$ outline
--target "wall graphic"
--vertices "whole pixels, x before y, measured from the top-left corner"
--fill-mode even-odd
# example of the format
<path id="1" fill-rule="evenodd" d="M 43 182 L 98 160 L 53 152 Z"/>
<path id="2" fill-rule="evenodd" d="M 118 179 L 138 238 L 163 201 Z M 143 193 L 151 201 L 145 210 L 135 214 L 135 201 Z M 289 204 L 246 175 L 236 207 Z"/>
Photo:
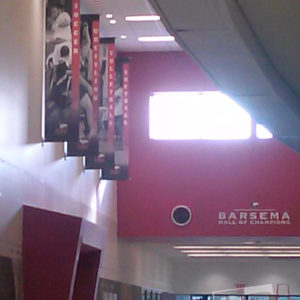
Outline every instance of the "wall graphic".
<path id="1" fill-rule="evenodd" d="M 115 101 L 114 112 L 114 162 L 113 166 L 107 168 L 103 168 L 102 179 L 118 180 L 126 180 L 129 176 L 128 172 L 129 162 L 128 132 L 129 122 L 129 62 L 128 58 L 124 57 L 120 57 L 116 59 L 115 70 L 115 90 L 114 97 Z"/>
<path id="2" fill-rule="evenodd" d="M 79 101 L 79 140 L 76 142 L 68 142 L 67 156 L 73 156 L 94 155 L 98 153 L 97 127 L 99 100 L 99 50 L 100 46 L 99 37 L 99 15 L 81 15 L 80 42 L 80 70 L 79 93 L 80 96 Z"/>
<path id="3" fill-rule="evenodd" d="M 114 39 L 110 38 L 100 39 L 100 81 L 99 108 L 98 106 L 99 113 L 97 127 L 98 132 L 97 136 L 98 140 L 98 151 L 96 155 L 86 155 L 86 162 L 85 169 L 100 169 L 113 167 L 114 161 L 114 136 L 115 128 L 114 130 L 115 122 L 114 116 L 115 102 L 114 94 L 115 88 L 115 48 Z"/>
<path id="4" fill-rule="evenodd" d="M 80 59 L 79 55 L 80 49 L 80 0 L 67 0 L 63 1 L 49 0 L 46 5 L 45 38 L 45 73 L 44 77 L 45 139 L 47 141 L 78 141 L 79 103 L 79 63 Z"/>
<path id="5" fill-rule="evenodd" d="M 99 15 L 80 15 L 80 0 L 48 0 L 46 6 L 45 35 L 44 109 L 44 140 L 50 142 L 67 142 L 66 156 L 84 156 L 84 169 L 102 169 L 101 178 L 111 180 L 128 179 L 128 166 L 129 162 L 128 137 L 129 111 L 128 113 L 129 62 L 123 59 L 121 64 L 116 59 L 115 38 L 104 38 L 100 40 Z"/>

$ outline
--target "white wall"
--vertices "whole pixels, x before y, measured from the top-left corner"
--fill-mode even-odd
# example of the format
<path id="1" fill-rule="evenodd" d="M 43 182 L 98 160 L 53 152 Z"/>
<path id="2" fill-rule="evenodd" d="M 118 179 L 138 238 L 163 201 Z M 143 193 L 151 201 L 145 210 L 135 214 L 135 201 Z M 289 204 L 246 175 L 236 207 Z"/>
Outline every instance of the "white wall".
<path id="1" fill-rule="evenodd" d="M 117 239 L 117 211 L 116 190 L 111 188 L 111 185 L 107 186 L 107 182 L 101 182 L 99 190 L 99 194 L 104 194 L 103 200 L 101 201 L 100 208 L 101 214 L 99 217 L 99 222 L 103 228 L 107 228 L 107 242 L 104 254 L 104 259 L 100 274 L 101 277 L 136 285 L 164 291 L 172 291 L 172 284 L 173 268 L 172 261 L 166 257 L 153 251 L 153 249 L 148 249 L 141 243 L 133 243 Z"/>
<path id="2" fill-rule="evenodd" d="M 243 283 L 247 286 L 267 284 L 273 284 L 276 293 L 276 284 L 286 283 L 290 285 L 290 292 L 294 294 L 300 294 L 300 262 L 297 258 L 292 260 L 286 259 L 265 259 L 243 260 L 229 259 L 225 260 L 221 259 L 209 260 L 204 262 L 200 262 L 194 259 L 190 262 L 176 262 L 174 265 L 174 274 L 173 285 L 175 293 L 212 293 L 212 291 L 227 289 L 234 289 L 236 284 Z M 280 288 L 281 294 L 287 289 Z"/>
<path id="3" fill-rule="evenodd" d="M 97 207 L 96 189 L 99 181 L 98 172 L 92 171 L 83 173 L 82 158 L 69 158 L 64 161 L 63 143 L 47 143 L 43 148 L 41 142 L 42 89 L 43 78 L 42 74 L 43 62 L 44 1 L 28 0 L 1 1 L 0 12 L 0 149 L 0 215 L 0 230 L 2 241 L 16 245 L 20 245 L 21 240 L 20 219 L 18 212 L 22 204 L 28 204 L 84 217 L 92 221 L 96 221 Z"/>
<path id="4" fill-rule="evenodd" d="M 68 158 L 64 160 L 63 143 L 47 143 L 42 147 L 41 139 L 42 83 L 44 11 L 45 2 L 41 0 L 10 0 L 1 2 L 0 7 L 0 162 L 0 254 L 15 257 L 17 263 L 21 257 L 22 220 L 21 211 L 21 205 L 26 204 L 83 217 L 103 228 L 108 230 L 107 241 L 101 273 L 103 277 L 158 289 L 171 290 L 171 263 L 160 256 L 138 245 L 118 241 L 117 236 L 116 183 L 102 181 L 99 188 L 99 175 L 97 171 L 83 171 L 81 158 Z"/>

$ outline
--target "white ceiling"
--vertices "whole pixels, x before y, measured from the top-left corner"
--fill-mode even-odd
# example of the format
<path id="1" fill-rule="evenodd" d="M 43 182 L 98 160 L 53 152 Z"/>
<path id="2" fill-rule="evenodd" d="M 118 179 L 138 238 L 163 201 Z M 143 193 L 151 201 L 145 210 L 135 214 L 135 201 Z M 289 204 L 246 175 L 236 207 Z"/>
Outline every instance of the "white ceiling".
<path id="1" fill-rule="evenodd" d="M 82 7 L 81 9 L 83 13 L 100 13 L 100 27 L 101 37 L 116 37 L 116 46 L 119 51 L 133 51 L 137 52 L 148 51 L 177 51 L 181 49 L 176 42 L 139 42 L 137 38 L 140 36 L 155 36 L 157 35 L 162 36 L 169 35 L 161 21 L 149 22 L 125 22 L 125 16 L 132 15 L 143 15 L 156 14 L 147 0 L 82 0 Z M 117 22 L 117 23 L 113 25 L 109 23 L 109 20 L 104 16 L 108 13 L 112 13 Z M 120 39 L 120 35 L 127 35 L 126 39 Z"/>
<path id="2" fill-rule="evenodd" d="M 213 260 L 217 258 L 200 257 L 196 258 L 187 257 L 187 255 L 179 250 L 174 248 L 174 246 L 198 245 L 229 246 L 235 245 L 246 246 L 300 246 L 300 237 L 178 237 L 165 237 L 161 238 L 157 237 L 158 238 L 132 238 L 125 239 L 129 242 L 136 243 L 154 251 L 175 261 L 186 261 L 184 262 L 199 260 Z M 267 258 L 263 257 L 259 258 L 258 257 L 252 258 L 246 257 L 242 258 L 218 257 L 217 260 L 228 260 L 232 259 L 239 260 L 268 259 L 283 259 L 281 258 Z M 296 260 L 300 258 L 292 258 Z"/>

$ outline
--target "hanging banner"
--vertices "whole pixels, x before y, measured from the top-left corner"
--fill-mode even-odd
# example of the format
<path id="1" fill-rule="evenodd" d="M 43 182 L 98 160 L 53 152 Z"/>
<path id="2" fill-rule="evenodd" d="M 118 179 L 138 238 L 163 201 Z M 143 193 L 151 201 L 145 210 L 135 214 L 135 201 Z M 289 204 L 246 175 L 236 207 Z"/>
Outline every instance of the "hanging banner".
<path id="1" fill-rule="evenodd" d="M 99 36 L 99 15 L 81 15 L 80 42 L 80 80 L 79 84 L 80 88 L 79 101 L 79 140 L 76 142 L 68 142 L 67 156 L 97 155 L 98 151 L 98 144 L 97 133 L 99 109 L 99 85 L 100 81 L 99 56 L 100 43 Z"/>
<path id="2" fill-rule="evenodd" d="M 96 169 L 109 168 L 113 166 L 114 160 L 114 104 L 115 68 L 115 46 L 113 38 L 100 39 L 100 98 L 98 110 L 99 111 L 98 120 L 98 127 L 97 125 L 98 133 L 97 135 L 98 139 L 98 153 L 95 155 L 86 155 L 85 166 L 86 169 Z"/>
<path id="3" fill-rule="evenodd" d="M 108 127 L 107 132 L 107 137 L 110 149 L 113 150 L 114 138 L 114 132 L 115 126 L 114 117 L 115 101 L 114 97 L 115 89 L 115 45 L 109 42 L 108 47 L 108 95 L 107 116 Z"/>
<path id="4" fill-rule="evenodd" d="M 127 61 L 123 63 L 123 70 L 122 68 L 123 74 L 123 94 L 124 92 L 123 99 L 123 118 L 122 122 L 123 126 L 123 145 L 124 149 L 128 150 L 129 148 L 129 140 L 128 142 L 129 136 L 129 62 Z"/>
<path id="5" fill-rule="evenodd" d="M 115 101 L 114 112 L 115 133 L 114 148 L 114 165 L 108 168 L 103 168 L 102 173 L 102 178 L 109 180 L 127 180 L 129 176 L 128 174 L 129 158 L 128 128 L 129 126 L 129 59 L 124 57 L 116 58 L 115 73 L 115 86 L 114 97 Z"/>
<path id="6" fill-rule="evenodd" d="M 80 25 L 80 0 L 68 0 L 62 1 L 52 0 L 48 0 L 46 7 L 46 25 L 45 58 L 44 92 L 45 106 L 45 141 L 77 141 L 79 132 L 78 121 L 79 123 L 79 79 Z"/>

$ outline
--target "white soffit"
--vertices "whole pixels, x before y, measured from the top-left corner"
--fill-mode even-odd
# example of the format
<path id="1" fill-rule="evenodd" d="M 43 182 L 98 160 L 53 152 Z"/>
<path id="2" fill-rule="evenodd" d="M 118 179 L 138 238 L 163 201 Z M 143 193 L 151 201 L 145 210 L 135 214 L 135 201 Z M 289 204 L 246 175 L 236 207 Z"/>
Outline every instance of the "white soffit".
<path id="1" fill-rule="evenodd" d="M 298 0 L 242 0 L 237 1 L 262 45 L 281 75 L 287 80 L 294 90 L 300 95 L 300 60 L 299 56 L 300 50 L 300 1 Z"/>
<path id="2" fill-rule="evenodd" d="M 300 138 L 300 107 L 298 99 L 276 68 L 262 46 L 236 0 L 188 0 L 181 4 L 179 0 L 149 0 L 157 12 L 161 14 L 164 23 L 180 44 L 210 77 L 220 89 L 243 106 L 249 108 L 249 112 L 255 120 L 267 126 L 277 138 Z M 245 0 L 251 6 L 260 1 Z M 265 0 L 269 5 L 278 0 Z M 269 108 L 261 111 L 262 107 Z M 259 13 L 256 9 L 255 13 Z"/>
<path id="3" fill-rule="evenodd" d="M 224 30 L 229 25 L 223 20 L 221 12 L 216 4 L 215 0 L 206 1 L 198 0 L 173 0 L 167 1 L 161 0 L 163 1 L 156 1 L 159 5 L 161 10 L 163 11 L 172 27 L 175 30 Z"/>
<path id="4" fill-rule="evenodd" d="M 83 13 L 98 13 L 101 15 L 100 20 L 100 27 L 101 37 L 116 37 L 116 46 L 118 51 L 131 51 L 135 52 L 148 51 L 180 51 L 181 49 L 175 41 L 171 42 L 161 42 L 145 43 L 137 41 L 139 36 L 168 36 L 169 34 L 165 28 L 161 21 L 139 22 L 126 22 L 124 17 L 131 15 L 143 15 L 156 14 L 147 0 L 82 0 L 82 9 Z M 114 25 L 110 24 L 108 19 L 104 16 L 108 13 L 113 14 L 113 18 L 117 21 Z M 126 35 L 126 39 L 121 39 L 121 35 Z"/>
<path id="5" fill-rule="evenodd" d="M 212 69 L 211 77 L 215 78 L 222 90 L 223 90 L 232 95 L 254 95 L 252 94 L 267 95 L 272 93 L 272 88 L 267 79 L 263 78 L 263 74 L 255 60 L 250 54 L 247 48 L 235 32 L 224 30 L 211 30 L 213 31 L 204 30 L 202 31 L 188 31 L 178 32 L 178 35 L 182 41 L 192 49 L 194 56 L 202 62 L 209 73 Z M 240 76 L 230 76 L 230 72 L 234 72 Z M 224 59 L 224 53 L 226 52 L 226 59 Z M 216 45 L 216 39 L 218 42 Z"/>

